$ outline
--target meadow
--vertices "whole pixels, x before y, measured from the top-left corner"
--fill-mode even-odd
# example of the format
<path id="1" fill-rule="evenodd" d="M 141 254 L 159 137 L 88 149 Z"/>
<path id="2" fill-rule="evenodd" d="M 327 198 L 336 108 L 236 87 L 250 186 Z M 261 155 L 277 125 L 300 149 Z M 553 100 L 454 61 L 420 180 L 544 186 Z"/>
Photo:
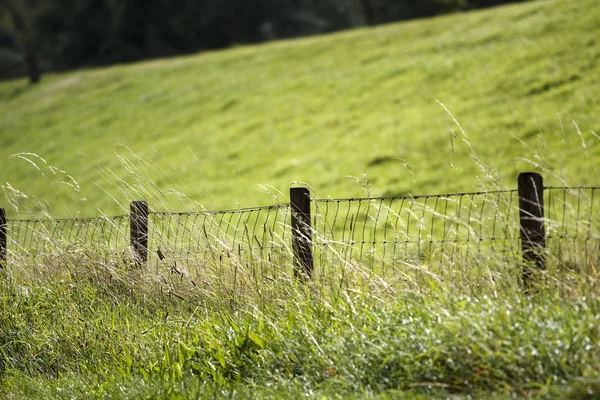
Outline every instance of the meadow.
<path id="1" fill-rule="evenodd" d="M 338 211 L 325 212 L 328 197 L 397 196 L 516 188 L 517 173 L 530 169 L 543 173 L 548 185 L 600 185 L 594 166 L 599 158 L 600 11 L 593 0 L 569 1 L 547 0 L 353 31 L 108 68 L 46 75 L 40 85 L 30 87 L 22 80 L 0 83 L 0 163 L 3 191 L 0 202 L 10 218 L 90 216 L 128 213 L 130 200 L 147 199 L 153 210 L 191 211 L 228 209 L 286 202 L 289 184 L 303 182 L 324 202 L 316 205 L 325 226 Z M 13 256 L 0 272 L 0 398 L 188 399 L 203 398 L 451 398 L 541 398 L 589 399 L 600 398 L 600 279 L 598 248 L 600 242 L 595 191 L 566 192 L 581 222 L 562 219 L 566 207 L 555 201 L 547 225 L 569 258 L 554 257 L 531 291 L 523 291 L 521 261 L 490 251 L 479 251 L 476 258 L 435 259 L 435 268 L 422 256 L 392 261 L 394 274 L 383 274 L 356 257 L 341 255 L 333 245 L 327 259 L 336 269 L 325 270 L 317 258 L 315 279 L 303 283 L 292 278 L 290 257 L 269 261 L 273 276 L 255 274 L 268 260 L 205 259 L 184 266 L 156 260 L 141 268 L 125 258 L 107 258 L 102 247 L 84 246 L 29 259 Z M 389 205 L 388 210 L 426 226 L 410 229 L 382 218 L 382 226 L 421 241 L 421 233 L 446 232 L 441 204 L 421 197 L 418 210 Z M 501 213 L 510 201 L 478 203 L 473 214 L 459 197 L 468 211 L 463 225 L 476 233 L 489 228 L 476 219 Z M 518 233 L 517 219 L 511 217 L 506 229 Z M 564 232 L 584 241 L 559 242 Z M 341 221 L 330 229 L 336 243 Z M 580 224 L 589 228 L 580 237 Z"/>
<path id="2" fill-rule="evenodd" d="M 0 204 L 21 213 L 90 216 L 120 212 L 132 200 L 155 196 L 154 207 L 182 210 L 248 207 L 274 203 L 273 197 L 286 198 L 289 185 L 295 182 L 308 182 L 318 197 L 353 197 L 365 194 L 365 186 L 372 195 L 430 194 L 472 190 L 487 186 L 514 187 L 517 173 L 530 169 L 547 172 L 548 184 L 566 182 L 573 185 L 594 184 L 597 180 L 593 162 L 582 159 L 587 151 L 589 160 L 597 160 L 599 127 L 597 86 L 600 77 L 598 31 L 600 16 L 593 0 L 576 1 L 543 1 L 341 33 L 108 68 L 47 75 L 39 86 L 28 86 L 24 80 L 0 83 L 0 165 L 4 190 Z"/>

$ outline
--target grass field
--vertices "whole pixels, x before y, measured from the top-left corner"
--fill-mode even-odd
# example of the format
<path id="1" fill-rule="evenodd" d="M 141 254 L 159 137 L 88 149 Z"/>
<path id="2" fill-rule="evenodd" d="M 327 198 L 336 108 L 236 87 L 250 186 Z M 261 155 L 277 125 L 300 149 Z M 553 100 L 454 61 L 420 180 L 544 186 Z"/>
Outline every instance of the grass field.
<path id="1" fill-rule="evenodd" d="M 288 186 L 295 181 L 309 182 L 317 196 L 397 195 L 514 187 L 518 171 L 542 171 L 548 184 L 600 184 L 595 167 L 599 158 L 600 11 L 593 0 L 565 1 L 548 0 L 438 18 L 132 65 L 46 76 L 40 85 L 31 87 L 22 81 L 0 83 L 0 164 L 3 192 L 0 202 L 11 217 L 32 214 L 58 216 L 121 213 L 129 200 L 146 198 L 155 209 L 223 209 L 285 201 Z M 596 231 L 582 236 L 583 246 L 562 249 L 578 263 L 556 260 L 530 293 L 522 292 L 519 263 L 485 251 L 469 262 L 438 263 L 435 270 L 416 262 L 384 279 L 354 259 L 338 259 L 336 273 L 318 273 L 315 280 L 302 285 L 280 271 L 291 269 L 287 262 L 273 279 L 256 279 L 251 264 L 237 265 L 224 275 L 211 262 L 198 263 L 188 274 L 158 265 L 142 269 L 103 257 L 101 248 L 75 248 L 68 254 L 50 254 L 39 262 L 13 262 L 0 273 L 0 398 L 185 399 L 208 398 L 303 398 L 600 399 L 600 272 Z M 581 225 L 598 226 L 590 208 L 590 215 Z"/>
<path id="2" fill-rule="evenodd" d="M 9 210 L 8 196 L 23 213 L 46 211 L 53 216 L 88 215 L 116 212 L 130 200 L 148 197 L 156 208 L 191 209 L 225 209 L 274 203 L 273 195 L 286 199 L 290 183 L 300 181 L 312 185 L 317 196 L 351 197 L 365 194 L 365 181 L 374 195 L 390 195 L 468 191 L 485 183 L 514 188 L 517 171 L 545 170 L 550 183 L 589 184 L 599 181 L 593 166 L 600 155 L 597 134 L 600 130 L 598 86 L 600 82 L 600 13 L 593 0 L 543 1 L 348 32 L 103 69 L 46 75 L 41 85 L 30 87 L 23 81 L 0 83 L 0 168 L 5 192 L 0 203 Z M 36 153 L 24 156 L 38 167 L 14 154 Z"/>
<path id="3" fill-rule="evenodd" d="M 405 269 L 401 279 L 385 281 L 349 263 L 341 275 L 325 277 L 303 287 L 282 275 L 278 280 L 236 286 L 231 277 L 222 276 L 206 284 L 200 274 L 197 285 L 167 271 L 144 271 L 113 267 L 82 256 L 77 262 L 72 260 L 10 269 L 7 279 L 0 280 L 0 397 L 9 399 L 32 398 L 130 398 L 192 399 L 197 398 L 465 398 L 535 398 L 596 399 L 600 394 L 599 273 L 578 274 L 568 269 L 548 274 L 533 296 L 525 296 L 512 276 L 498 276 L 495 281 L 481 284 L 485 279 L 455 281 L 449 271 L 444 277 L 428 274 L 424 280 L 415 267 Z"/>
<path id="4" fill-rule="evenodd" d="M 200 398 L 456 398 L 534 398 L 597 399 L 600 393 L 599 273 L 582 275 L 566 270 L 549 275 L 533 296 L 525 296 L 510 277 L 499 277 L 494 284 L 482 285 L 474 280 L 455 281 L 432 276 L 424 280 L 408 268 L 400 280 L 386 282 L 349 264 L 344 274 L 300 286 L 282 276 L 277 281 L 237 286 L 228 277 L 197 286 L 168 273 L 118 269 L 81 258 L 79 262 L 64 262 L 11 271 L 9 279 L 0 280 L 0 398 L 50 398 L 189 399 Z"/>

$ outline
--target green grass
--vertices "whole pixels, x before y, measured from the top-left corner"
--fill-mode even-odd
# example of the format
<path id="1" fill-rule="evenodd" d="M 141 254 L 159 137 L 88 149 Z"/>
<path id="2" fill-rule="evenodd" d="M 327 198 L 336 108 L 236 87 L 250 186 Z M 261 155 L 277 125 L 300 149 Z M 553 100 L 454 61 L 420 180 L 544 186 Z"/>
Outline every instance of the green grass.
<path id="1" fill-rule="evenodd" d="M 597 398 L 600 394 L 600 350 L 598 278 L 578 277 L 574 291 L 566 283 L 567 275 L 555 275 L 530 298 L 522 295 L 516 285 L 510 285 L 497 297 L 484 287 L 474 296 L 465 296 L 468 286 L 433 280 L 412 290 L 404 284 L 391 285 L 363 274 L 360 280 L 338 280 L 337 284 L 315 283 L 302 288 L 282 278 L 276 283 L 239 290 L 231 297 L 215 286 L 201 291 L 175 279 L 143 272 L 94 270 L 91 264 L 64 265 L 58 268 L 41 268 L 48 275 L 16 274 L 0 282 L 0 398 L 204 398 L 211 397 L 244 398 L 422 398 L 439 397 L 468 398 Z M 64 267 L 77 267 L 70 274 Z"/>
<path id="2" fill-rule="evenodd" d="M 154 208 L 234 208 L 283 201 L 290 182 L 308 181 L 318 196 L 397 195 L 515 186 L 516 172 L 531 168 L 543 172 L 548 183 L 599 184 L 594 167 L 600 157 L 598 104 L 600 11 L 593 0 L 557 1 L 549 0 L 433 19 L 126 66 L 45 76 L 41 85 L 29 88 L 23 80 L 0 84 L 0 163 L 4 192 L 0 202 L 10 213 L 46 213 L 53 216 L 121 212 L 127 201 L 145 197 Z M 107 261 L 94 246 L 49 254 L 39 262 L 12 259 L 0 278 L 0 398 L 194 399 L 199 398 L 541 398 L 592 399 L 600 397 L 600 279 L 592 234 L 582 249 L 566 240 L 562 255 L 585 258 L 585 266 L 556 259 L 531 293 L 524 294 L 518 278 L 522 266 L 510 260 L 499 266 L 502 254 L 483 253 L 474 260 L 443 264 L 433 273 L 424 265 L 406 263 L 385 280 L 357 260 L 340 260 L 336 273 L 320 273 L 306 286 L 296 283 L 281 270 L 271 279 L 256 278 L 252 263 L 236 264 L 233 273 L 220 273 L 219 265 L 199 264 L 179 275 L 166 264 L 136 270 L 124 259 Z"/>
<path id="3" fill-rule="evenodd" d="M 95 70 L 46 75 L 41 85 L 30 87 L 23 80 L 0 83 L 0 167 L 5 188 L 0 204 L 10 209 L 9 200 L 22 212 L 47 212 L 52 215 L 115 213 L 130 200 L 147 197 L 155 208 L 190 209 L 194 208 L 223 209 L 274 203 L 273 195 L 283 200 L 291 182 L 309 182 L 317 196 L 345 197 L 363 195 L 366 181 L 372 195 L 397 195 L 472 190 L 493 176 L 495 186 L 514 187 L 517 172 L 530 169 L 546 172 L 548 183 L 598 184 L 594 166 L 600 156 L 600 125 L 598 88 L 600 79 L 600 12 L 594 0 L 566 1 L 549 0 L 315 37 Z M 26 152 L 42 157 L 27 156 L 41 171 L 23 159 L 11 155 Z"/>

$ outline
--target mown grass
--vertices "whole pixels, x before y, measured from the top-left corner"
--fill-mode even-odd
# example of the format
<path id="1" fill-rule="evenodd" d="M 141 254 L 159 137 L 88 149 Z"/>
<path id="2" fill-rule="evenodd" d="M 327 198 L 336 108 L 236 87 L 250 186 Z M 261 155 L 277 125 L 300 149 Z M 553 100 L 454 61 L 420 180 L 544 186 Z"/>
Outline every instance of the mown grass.
<path id="1" fill-rule="evenodd" d="M 348 32 L 103 69 L 46 75 L 41 85 L 30 87 L 23 81 L 0 83 L 0 165 L 4 190 L 0 203 L 6 208 L 54 215 L 116 213 L 130 201 L 146 195 L 136 188 L 140 175 L 153 184 L 147 187 L 171 209 L 224 209 L 273 203 L 272 195 L 285 200 L 289 184 L 298 181 L 310 183 L 317 196 L 350 197 L 364 194 L 364 183 L 373 195 L 396 195 L 472 190 L 493 174 L 495 186 L 514 187 L 517 172 L 532 169 L 547 172 L 548 183 L 593 184 L 598 180 L 593 166 L 600 156 L 597 135 L 600 130 L 598 85 L 600 74 L 600 12 L 594 0 L 549 0 Z M 23 155 L 38 166 L 12 155 L 25 152 L 41 156 Z M 590 161 L 581 161 L 584 147 Z M 452 116 L 463 125 L 461 131 Z"/>

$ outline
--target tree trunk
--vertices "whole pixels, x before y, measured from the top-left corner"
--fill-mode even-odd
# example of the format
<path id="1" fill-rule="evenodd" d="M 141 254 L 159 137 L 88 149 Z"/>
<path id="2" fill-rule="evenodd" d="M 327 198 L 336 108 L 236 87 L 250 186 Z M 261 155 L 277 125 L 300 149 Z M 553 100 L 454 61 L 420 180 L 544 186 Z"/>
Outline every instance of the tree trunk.
<path id="1" fill-rule="evenodd" d="M 41 71 L 35 49 L 35 40 L 26 20 L 22 7 L 25 7 L 17 1 L 13 0 L 0 0 L 0 5 L 5 5 L 13 20 L 16 29 L 20 38 L 21 47 L 25 54 L 24 61 L 30 83 L 35 84 L 39 82 L 41 78 Z"/>
<path id="2" fill-rule="evenodd" d="M 377 22 L 377 17 L 374 5 L 373 6 L 372 0 L 360 0 L 361 4 L 367 25 L 376 25 L 378 21 Z"/>
<path id="3" fill-rule="evenodd" d="M 25 58 L 26 68 L 27 66 L 27 71 L 30 83 L 35 84 L 39 82 L 41 78 L 41 72 L 38 61 L 37 56 L 33 53 L 28 53 Z"/>

